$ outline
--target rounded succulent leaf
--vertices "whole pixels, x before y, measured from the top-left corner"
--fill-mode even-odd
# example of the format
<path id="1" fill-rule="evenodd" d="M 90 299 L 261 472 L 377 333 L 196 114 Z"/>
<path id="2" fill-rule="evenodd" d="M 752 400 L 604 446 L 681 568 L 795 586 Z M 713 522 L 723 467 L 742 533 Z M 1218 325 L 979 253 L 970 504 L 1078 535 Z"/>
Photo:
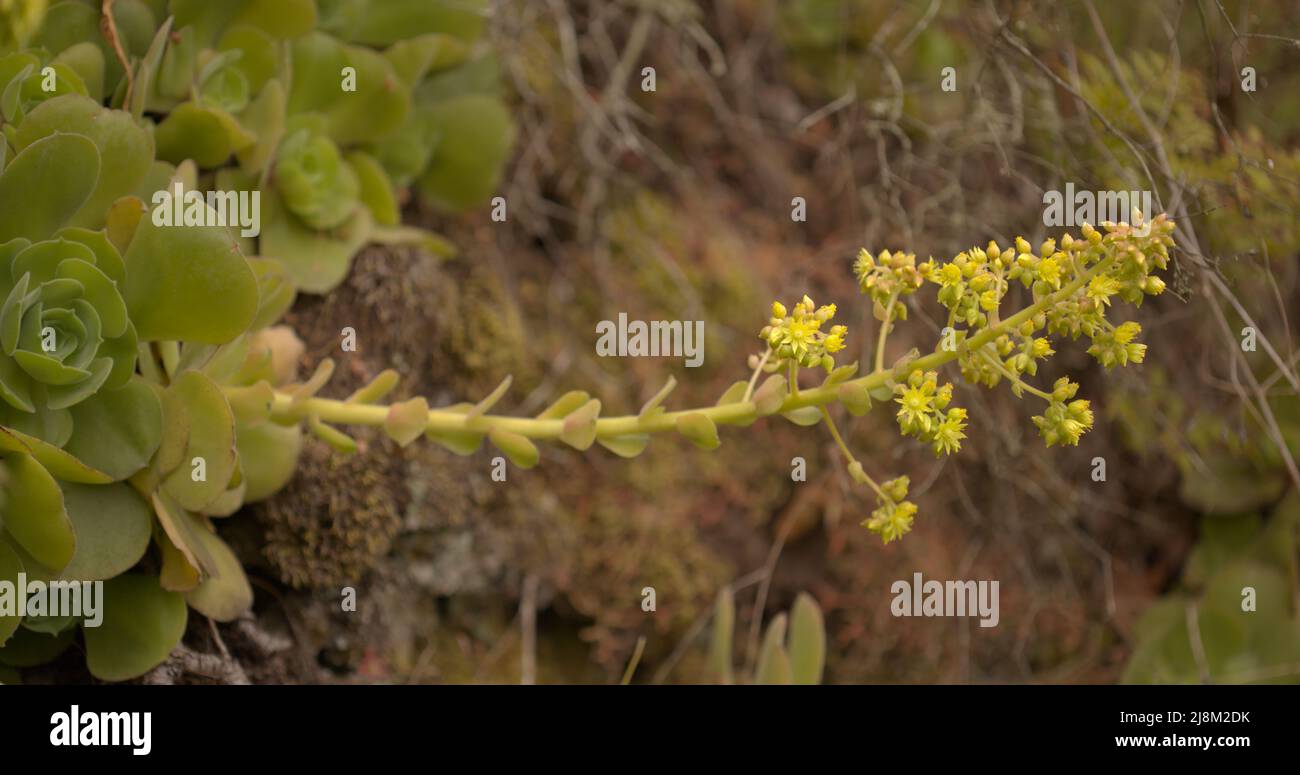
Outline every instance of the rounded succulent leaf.
<path id="1" fill-rule="evenodd" d="M 55 571 L 63 569 L 74 556 L 76 541 L 72 524 L 65 509 L 63 495 L 57 483 L 45 468 L 28 453 L 6 453 L 0 464 L 4 474 L 0 515 L 6 534 L 41 564 Z"/>
<path id="2" fill-rule="evenodd" d="M 208 169 L 220 166 L 236 151 L 253 144 L 256 138 L 239 124 L 227 111 L 215 106 L 201 106 L 191 102 L 180 103 L 155 130 L 158 158 L 177 165 L 189 158 L 202 168 Z"/>
<path id="3" fill-rule="evenodd" d="M 211 530 L 200 530 L 195 533 L 205 545 L 215 564 L 213 571 L 193 589 L 186 593 L 186 602 L 201 614 L 222 622 L 230 622 L 240 617 L 252 607 L 253 594 L 248 580 L 238 559 L 224 541 Z"/>
<path id="4" fill-rule="evenodd" d="M 356 88 L 334 96 L 326 112 L 330 136 L 341 145 L 370 142 L 391 134 L 404 124 L 411 109 L 411 97 L 409 91 L 388 60 L 379 53 L 365 47 L 349 46 L 345 49 L 348 65 L 356 72 Z"/>
<path id="5" fill-rule="evenodd" d="M 258 304 L 257 280 L 243 256 L 237 252 L 228 232 L 221 227 L 164 227 L 154 225 L 151 218 L 142 218 L 126 253 L 127 278 L 123 295 L 140 339 L 146 341 L 169 340 L 219 344 L 232 340 L 246 329 L 256 313 Z"/>
<path id="6" fill-rule="evenodd" d="M 58 132 L 82 135 L 95 144 L 101 163 L 96 184 L 90 196 L 69 221 L 74 225 L 98 228 L 103 226 L 108 207 L 118 198 L 133 191 L 145 177 L 153 160 L 154 142 L 147 129 L 124 111 L 106 109 L 88 97 L 76 94 L 55 97 L 35 107 L 20 124 L 16 136 L 18 148 L 24 149 L 41 138 L 51 136 Z"/>
<path id="7" fill-rule="evenodd" d="M 274 257 L 283 263 L 301 291 L 309 293 L 324 293 L 336 287 L 346 276 L 354 256 L 366 242 L 372 233 L 372 219 L 368 208 L 357 208 L 351 219 L 340 228 L 330 231 L 321 231 L 310 228 L 290 212 L 277 191 L 271 189 L 263 198 L 263 228 L 261 238 L 261 250 L 263 254 Z"/>
<path id="8" fill-rule="evenodd" d="M 121 681 L 140 676 L 164 661 L 181 639 L 185 629 L 188 614 L 183 596 L 162 589 L 157 577 L 139 574 L 126 574 L 106 581 L 103 594 L 103 621 L 100 627 L 84 628 L 88 668 L 94 677 L 108 681 Z"/>
<path id="9" fill-rule="evenodd" d="M 267 422 L 252 425 L 240 423 L 237 427 L 236 441 L 246 489 L 244 496 L 245 504 L 268 498 L 289 483 L 296 468 L 302 444 L 302 433 L 299 425 L 282 426 Z"/>
<path id="10" fill-rule="evenodd" d="M 125 479 L 147 466 L 160 443 L 163 431 L 163 418 L 160 399 L 141 377 L 133 377 L 126 385 L 115 389 L 104 389 L 72 408 L 73 432 L 63 449 L 77 459 L 117 480 Z"/>
<path id="11" fill-rule="evenodd" d="M 169 390 L 178 400 L 188 418 L 189 433 L 180 465 L 163 480 L 163 489 L 183 508 L 198 512 L 222 495 L 235 472 L 236 464 L 234 415 L 222 391 L 209 377 L 198 371 L 185 371 L 176 377 Z"/>
<path id="12" fill-rule="evenodd" d="M 221 52 L 236 51 L 241 53 L 237 65 L 246 78 L 251 93 L 259 92 L 267 81 L 274 77 L 279 67 L 279 49 L 276 41 L 270 35 L 253 25 L 247 24 L 238 24 L 230 27 L 223 33 L 216 49 Z"/>
<path id="13" fill-rule="evenodd" d="M 18 668 L 27 668 L 47 663 L 55 659 L 72 644 L 77 628 L 69 628 L 56 635 L 40 633 L 20 626 L 0 650 L 0 664 Z"/>
<path id="14" fill-rule="evenodd" d="M 433 3 L 426 0 L 386 0 L 382 2 L 368 2 L 364 0 L 339 0 L 327 4 L 322 10 L 321 27 L 355 42 L 381 46 L 389 45 L 399 40 L 427 33 L 441 33 L 472 42 L 482 34 L 487 18 L 487 0 L 463 0 L 453 3 Z"/>
<path id="15" fill-rule="evenodd" d="M 421 191 L 436 204 L 452 210 L 463 210 L 485 203 L 491 196 L 499 182 L 504 163 L 514 143 L 515 128 L 507 108 L 498 97 L 472 94 L 447 100 L 439 104 L 436 116 L 440 140 L 434 151 L 429 167 L 420 180 Z"/>
<path id="16" fill-rule="evenodd" d="M 100 155 L 95 143 L 85 136 L 76 134 L 55 134 L 32 143 L 16 154 L 0 174 L 0 228 L 0 243 L 17 238 L 33 240 L 46 238 L 63 226 L 78 212 L 96 189 L 100 170 Z"/>
<path id="17" fill-rule="evenodd" d="M 152 512 L 138 493 L 127 484 L 87 485 L 64 483 L 62 487 L 65 506 L 77 537 L 76 549 L 71 561 L 59 574 L 60 578 L 81 581 L 92 581 L 110 579 L 128 571 L 143 557 L 152 535 Z"/>
<path id="18" fill-rule="evenodd" d="M 66 65 L 76 72 L 86 88 L 85 94 L 97 102 L 102 102 L 103 93 L 105 61 L 102 50 L 94 43 L 87 41 L 72 45 L 58 54 L 53 61 Z"/>
<path id="19" fill-rule="evenodd" d="M 15 588 L 19 579 L 19 574 L 23 572 L 23 564 L 17 553 L 4 542 L 0 540 L 0 584 L 12 584 Z M 0 612 L 0 648 L 4 645 L 18 628 L 22 618 L 16 611 L 9 613 Z"/>

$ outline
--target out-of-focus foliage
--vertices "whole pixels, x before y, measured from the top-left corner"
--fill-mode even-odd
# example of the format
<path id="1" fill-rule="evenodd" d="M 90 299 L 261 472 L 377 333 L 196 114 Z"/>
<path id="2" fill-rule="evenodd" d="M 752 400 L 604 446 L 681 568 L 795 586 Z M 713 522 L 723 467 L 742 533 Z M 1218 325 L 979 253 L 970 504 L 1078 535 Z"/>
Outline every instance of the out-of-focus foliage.
<path id="1" fill-rule="evenodd" d="M 822 682 L 826 648 L 826 634 L 822 612 L 814 599 L 805 593 L 797 597 L 790 611 L 776 614 L 768 623 L 762 638 L 752 676 L 747 679 L 747 683 L 770 685 L 814 685 Z M 712 633 L 709 648 L 709 664 L 714 680 L 726 684 L 735 683 L 734 650 L 736 611 L 734 595 L 730 588 L 725 588 L 719 593 L 712 616 Z"/>
<path id="2" fill-rule="evenodd" d="M 1300 251 L 1300 225 L 1294 215 L 1300 204 L 1300 151 L 1267 139 L 1257 125 L 1230 131 L 1215 123 L 1217 107 L 1211 102 L 1205 75 L 1183 67 L 1176 71 L 1177 78 L 1167 76 L 1173 64 L 1166 56 L 1150 51 L 1137 51 L 1122 63 L 1121 72 L 1130 84 L 1160 84 L 1161 88 L 1144 88 L 1139 95 L 1140 104 L 1149 115 L 1163 117 L 1163 146 L 1175 175 L 1186 182 L 1188 194 L 1195 197 L 1201 215 L 1197 227 L 1209 244 L 1202 247 L 1215 255 L 1233 258 L 1260 254 L 1281 260 Z M 1145 130 L 1107 66 L 1099 58 L 1090 55 L 1083 60 L 1084 94 L 1114 125 L 1131 136 L 1145 136 Z M 1149 188 L 1131 166 L 1125 167 L 1116 162 L 1129 154 L 1123 140 L 1098 121 L 1093 121 L 1103 151 L 1093 161 L 1109 188 Z M 1238 272 L 1229 265 L 1225 272 Z"/>
<path id="3" fill-rule="evenodd" d="M 1300 495 L 1292 491 L 1265 520 L 1256 514 L 1205 517 L 1201 524 L 1201 539 L 1188 559 L 1179 589 L 1149 608 L 1136 626 L 1134 650 L 1123 679 L 1134 683 L 1264 682 L 1297 682 L 1293 664 L 1300 649 L 1300 621 L 1296 618 L 1297 592 L 1294 584 L 1300 564 Z"/>
<path id="4" fill-rule="evenodd" d="M 1248 415 L 1240 427 L 1226 414 L 1196 407 L 1174 389 L 1166 370 L 1153 366 L 1148 388 L 1116 397 L 1108 406 L 1108 412 L 1119 425 L 1129 446 L 1146 460 L 1157 456 L 1172 461 L 1180 471 L 1179 494 L 1184 502 L 1199 513 L 1214 515 L 1246 513 L 1270 506 L 1285 492 L 1287 479 L 1280 450 L 1258 417 Z M 1270 407 L 1283 438 L 1294 456 L 1300 453 L 1300 401 L 1284 395 L 1270 401 Z"/>

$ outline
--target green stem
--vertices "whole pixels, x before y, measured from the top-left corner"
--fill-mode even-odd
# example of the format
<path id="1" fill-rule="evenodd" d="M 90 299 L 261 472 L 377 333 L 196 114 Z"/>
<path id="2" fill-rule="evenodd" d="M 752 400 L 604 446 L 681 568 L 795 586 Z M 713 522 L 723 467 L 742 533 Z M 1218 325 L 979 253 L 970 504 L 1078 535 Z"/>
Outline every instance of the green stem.
<path id="1" fill-rule="evenodd" d="M 819 410 L 833 438 L 849 466 L 858 462 L 844 441 L 831 415 L 825 406 L 820 406 Z M 881 488 L 869 474 L 862 470 L 862 476 L 879 497 L 885 500 L 889 500 Z"/>
<path id="2" fill-rule="evenodd" d="M 885 308 L 884 320 L 879 333 L 874 356 L 874 367 L 875 371 L 879 371 L 883 370 L 883 366 L 886 340 L 890 330 L 891 324 L 892 312 L 898 296 L 897 291 L 890 296 L 889 301 Z"/>
<path id="3" fill-rule="evenodd" d="M 991 356 L 986 353 L 981 353 L 986 361 L 996 369 L 1009 381 L 1018 386 L 1023 390 L 1046 400 L 1050 403 L 1053 399 L 1052 395 L 1032 386 L 1025 382 L 995 357 Z"/>
<path id="4" fill-rule="evenodd" d="M 754 370 L 748 383 L 744 394 L 742 400 L 747 402 L 751 398 L 759 376 L 773 352 L 770 346 L 769 346 Z"/>
<path id="5" fill-rule="evenodd" d="M 759 417 L 752 399 L 733 403 L 686 410 L 651 413 L 647 416 L 629 415 L 599 418 L 596 423 L 596 435 L 600 438 L 673 431 L 679 418 L 692 414 L 703 414 L 718 425 L 749 424 Z M 427 429 L 433 433 L 486 433 L 494 429 L 510 431 L 532 439 L 551 440 L 559 438 L 564 426 L 564 419 L 543 419 L 486 414 L 471 418 L 460 412 L 447 409 L 434 409 L 428 412 Z M 843 384 L 871 390 L 900 379 L 913 372 L 932 370 L 958 357 L 959 351 L 940 350 L 902 364 L 897 370 L 878 368 L 869 374 L 841 384 L 798 390 L 792 378 L 791 391 L 778 411 L 786 412 L 810 406 L 821 407 L 837 401 Z M 271 416 L 281 422 L 293 422 L 314 415 L 324 422 L 332 424 L 382 426 L 388 414 L 389 406 L 349 403 L 341 400 L 313 397 L 294 405 L 289 393 L 277 391 L 272 402 Z M 966 347 L 976 349 L 1019 326 L 1026 320 L 1071 295 L 1114 261 L 1112 257 L 1104 259 L 1072 282 L 998 324 L 981 331 L 966 342 Z"/>

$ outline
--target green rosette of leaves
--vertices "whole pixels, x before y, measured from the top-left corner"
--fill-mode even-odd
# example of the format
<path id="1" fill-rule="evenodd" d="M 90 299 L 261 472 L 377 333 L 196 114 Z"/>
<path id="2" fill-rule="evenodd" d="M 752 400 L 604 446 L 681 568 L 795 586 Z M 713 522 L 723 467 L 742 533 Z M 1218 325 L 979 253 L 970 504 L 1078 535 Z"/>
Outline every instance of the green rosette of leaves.
<path id="1" fill-rule="evenodd" d="M 98 675 L 108 677 L 151 667 L 174 647 L 183 628 L 183 599 L 180 625 L 160 629 L 140 614 L 171 599 L 161 590 L 118 596 L 120 578 L 143 558 L 151 538 L 152 513 L 144 497 L 125 481 L 148 464 L 162 437 L 162 409 L 157 395 L 136 373 L 138 338 L 126 292 L 127 261 L 104 230 L 76 224 L 104 224 L 103 208 L 95 215 L 96 202 L 109 202 L 142 179 L 153 157 L 147 128 L 78 94 L 65 94 L 30 104 L 18 123 L 4 122 L 5 144 L 15 152 L 0 172 L 0 287 L 0 367 L 0 578 L 14 583 L 106 581 L 103 632 L 134 633 L 108 642 L 87 633 L 87 650 Z M 0 614 L 0 663 L 22 668 L 54 657 L 73 641 L 80 619 L 12 611 Z"/>
<path id="2" fill-rule="evenodd" d="M 293 300 L 293 284 L 284 268 L 270 259 L 245 259 L 233 234 L 223 227 L 156 226 L 142 203 L 152 191 L 195 182 L 194 164 L 158 165 L 146 123 L 75 93 L 46 99 L 2 130 L 14 153 L 0 172 L 0 193 L 11 206 L 0 212 L 0 560 L 0 577 L 13 581 L 104 581 L 103 622 L 93 628 L 72 617 L 0 615 L 0 664 L 24 668 L 52 659 L 72 644 L 81 628 L 89 667 L 102 680 L 121 680 L 141 675 L 165 659 L 181 638 L 189 606 L 223 622 L 239 616 L 252 604 L 251 590 L 240 566 L 213 528 L 212 519 L 231 514 L 247 499 L 267 496 L 286 481 L 296 460 L 297 427 L 280 433 L 259 426 L 257 403 L 271 392 L 269 383 L 228 396 L 223 386 L 262 380 L 270 355 L 249 356 L 252 334 L 277 319 Z M 155 574 L 135 572 L 152 545 Z M 248 426 L 247 440 L 236 441 L 236 426 Z M 257 467 L 244 477 L 243 458 Z"/>
<path id="3" fill-rule="evenodd" d="M 323 134 L 305 128 L 294 132 L 282 142 L 276 157 L 275 181 L 285 206 L 307 225 L 318 230 L 327 230 L 341 226 L 355 211 L 359 203 L 360 186 L 357 175 L 347 164 L 335 143 Z"/>
<path id="4" fill-rule="evenodd" d="M 103 264 L 89 243 L 94 233 L 64 232 L 67 236 L 31 243 L 21 237 L 0 246 L 0 322 L 0 397 L 5 403 L 2 416 L 12 423 L 46 430 L 66 425 L 63 414 L 101 390 L 124 387 L 134 372 L 136 337 L 117 284 L 123 280 L 121 260 L 106 242 L 100 245 L 104 257 Z"/>

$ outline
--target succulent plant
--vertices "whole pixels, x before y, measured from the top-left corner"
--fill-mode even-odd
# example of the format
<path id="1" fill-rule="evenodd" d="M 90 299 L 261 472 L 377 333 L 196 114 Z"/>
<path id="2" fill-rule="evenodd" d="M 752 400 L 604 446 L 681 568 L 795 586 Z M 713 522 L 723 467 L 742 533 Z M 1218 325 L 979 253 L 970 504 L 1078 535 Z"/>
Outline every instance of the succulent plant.
<path id="1" fill-rule="evenodd" d="M 455 210 L 476 204 L 491 193 L 514 135 L 508 113 L 494 93 L 495 65 L 468 45 L 481 33 L 480 3 L 248 0 L 229 2 L 117 0 L 101 26 L 101 5 L 66 0 L 52 5 L 24 48 L 0 47 L 0 258 L 4 297 L 0 330 L 0 578 L 106 582 L 103 626 L 82 627 L 90 672 L 106 681 L 137 677 L 164 660 L 184 632 L 188 608 L 221 622 L 248 612 L 253 593 L 238 560 L 215 527 L 245 504 L 273 496 L 293 475 L 305 430 L 344 454 L 359 446 L 336 425 L 377 425 L 402 446 L 424 436 L 462 455 L 489 442 L 521 468 L 538 464 L 541 440 L 586 450 L 598 443 L 623 458 L 641 454 L 653 433 L 674 431 L 704 450 L 720 445 L 719 425 L 743 426 L 777 414 L 799 425 L 826 424 L 855 480 L 874 492 L 878 506 L 864 524 L 888 542 L 906 534 L 916 513 L 905 475 L 878 484 L 851 452 L 829 412 L 834 403 L 861 415 L 876 401 L 893 400 L 901 429 L 945 455 L 957 451 L 967 425 L 937 367 L 956 360 L 967 382 L 992 386 L 1002 381 L 1049 404 L 1035 421 L 1047 444 L 1074 444 L 1094 419 L 1068 377 L 1046 392 L 1027 383 L 1051 349 L 1045 334 L 1092 338 L 1094 355 L 1107 367 L 1142 361 L 1134 324 L 1111 324 L 1112 297 L 1135 303 L 1164 289 L 1154 272 L 1165 267 L 1174 224 L 1160 215 L 1145 228 L 1109 223 L 1040 246 L 973 248 L 944 263 L 898 252 L 860 255 L 855 273 L 881 324 L 873 371 L 857 377 L 857 364 L 835 364 L 849 331 L 839 324 L 822 331 L 837 311 L 804 297 L 791 313 L 775 304 L 749 379 L 735 382 L 713 406 L 670 411 L 662 406 L 676 384 L 671 380 L 634 416 L 601 417 L 602 402 L 579 390 L 566 393 L 533 419 L 491 413 L 511 388 L 509 377 L 481 401 L 431 409 L 424 397 L 384 405 L 399 376 L 389 369 L 344 400 L 320 397 L 334 367 L 327 359 L 304 381 L 295 373 L 301 342 L 277 322 L 300 292 L 326 292 L 344 277 L 354 252 L 367 241 L 410 242 L 446 251 L 441 239 L 397 223 L 402 187 L 413 186 L 438 206 Z M 936 284 L 950 331 L 932 352 L 883 365 L 886 337 L 925 283 Z M 768 631 L 760 679 L 816 681 L 824 645 L 799 635 L 819 623 L 807 604 L 795 606 L 788 641 L 779 625 Z M 76 620 L 0 619 L 0 663 L 23 668 L 55 657 L 75 640 Z M 209 222 L 223 202 L 196 194 L 251 190 L 267 205 L 258 236 Z M 156 194 L 196 192 L 169 226 Z M 1027 305 L 1002 310 L 1013 283 L 1022 284 Z M 800 387 L 806 367 L 825 373 L 818 387 Z"/>
<path id="2" fill-rule="evenodd" d="M 494 64 L 472 45 L 482 32 L 483 3 L 398 3 L 237 0 L 227 3 L 121 0 L 103 3 L 4 2 L 0 50 L 0 403 L 0 580 L 105 581 L 104 621 L 83 636 L 90 672 L 107 681 L 139 676 L 165 659 L 184 632 L 187 608 L 226 622 L 248 611 L 253 594 L 235 556 L 214 530 L 215 521 L 284 487 L 296 467 L 303 423 L 337 445 L 341 435 L 312 420 L 270 422 L 272 404 L 294 411 L 329 375 L 298 385 L 293 367 L 302 348 L 291 331 L 274 325 L 300 292 L 325 292 L 342 280 L 355 253 L 368 242 L 412 242 L 445 255 L 452 248 L 435 235 L 399 225 L 398 209 L 410 187 L 449 211 L 480 205 L 493 191 L 515 134 L 508 111 L 496 93 Z M 76 620 L 0 618 L 0 663 L 24 667 L 53 658 L 74 640 Z M 255 235 L 212 221 L 212 192 L 258 191 L 266 205 Z M 159 221 L 157 194 L 199 192 L 183 222 Z M 491 125 L 460 125 L 462 106 Z"/>

